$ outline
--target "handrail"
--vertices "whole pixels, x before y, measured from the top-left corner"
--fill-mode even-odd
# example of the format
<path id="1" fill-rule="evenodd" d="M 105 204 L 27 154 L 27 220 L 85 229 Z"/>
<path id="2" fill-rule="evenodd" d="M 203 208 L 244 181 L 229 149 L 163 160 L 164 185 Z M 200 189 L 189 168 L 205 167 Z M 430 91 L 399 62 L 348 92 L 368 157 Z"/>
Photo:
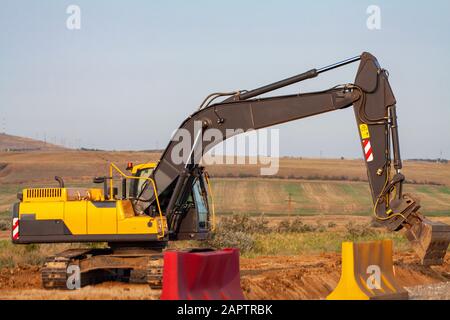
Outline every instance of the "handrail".
<path id="1" fill-rule="evenodd" d="M 161 231 L 162 231 L 160 235 L 157 236 L 160 238 L 164 238 L 165 234 L 165 228 L 163 222 L 163 217 L 161 209 L 156 185 L 153 179 L 149 177 L 143 177 L 129 176 L 122 172 L 114 163 L 110 163 L 110 195 L 110 199 L 114 198 L 113 197 L 113 169 L 115 169 L 123 178 L 127 179 L 146 180 L 151 182 L 153 187 L 154 192 L 157 206 L 159 212 L 160 222 L 159 220 Z"/>
<path id="2" fill-rule="evenodd" d="M 207 172 L 205 172 L 205 179 L 208 186 L 208 190 L 210 195 L 211 195 L 212 216 L 212 224 L 211 231 L 214 232 L 216 227 L 215 207 L 214 198 L 211 185 L 210 183 L 209 176 Z"/>

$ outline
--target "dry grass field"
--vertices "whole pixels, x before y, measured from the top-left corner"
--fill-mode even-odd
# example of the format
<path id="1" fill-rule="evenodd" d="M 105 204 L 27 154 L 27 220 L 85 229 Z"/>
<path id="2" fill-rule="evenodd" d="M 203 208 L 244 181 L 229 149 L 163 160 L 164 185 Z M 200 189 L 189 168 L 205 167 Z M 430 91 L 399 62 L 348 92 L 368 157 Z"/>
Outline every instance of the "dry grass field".
<path id="1" fill-rule="evenodd" d="M 275 176 L 261 177 L 259 165 L 214 165 L 207 167 L 211 176 L 217 211 L 221 213 L 240 213 L 276 215 L 345 214 L 369 214 L 371 210 L 370 193 L 363 160 L 281 158 L 279 172 Z M 159 160 L 159 154 L 146 152 L 67 151 L 28 152 L 0 152 L 0 212 L 7 210 L 14 201 L 16 193 L 25 186 L 30 187 L 57 185 L 53 178 L 56 174 L 65 178 L 67 186 L 91 185 L 92 177 L 106 174 L 109 162 L 113 162 L 124 168 L 127 162 L 139 163 Z M 423 212 L 433 215 L 444 215 L 450 212 L 450 164 L 409 161 L 405 161 L 404 173 L 409 181 L 404 191 L 416 194 L 422 199 Z"/>
<path id="2" fill-rule="evenodd" d="M 217 208 L 220 213 L 247 213 L 255 215 L 263 214 L 270 215 L 306 215 L 329 214 L 346 214 L 367 215 L 372 213 L 372 203 L 368 182 L 329 181 L 317 180 L 276 179 L 248 178 L 244 179 L 236 178 L 218 178 L 213 181 L 213 191 Z M 445 215 L 450 214 L 450 188 L 445 186 L 407 184 L 404 191 L 414 193 L 420 197 L 423 208 L 422 213 L 430 215 Z M 233 190 L 232 196 L 229 191 Z"/>
<path id="3" fill-rule="evenodd" d="M 0 152 L 0 183 L 42 183 L 51 182 L 55 174 L 66 177 L 72 181 L 89 181 L 93 176 L 105 173 L 109 162 L 113 162 L 123 167 L 129 161 L 139 163 L 159 160 L 160 153 L 144 152 L 132 152 L 63 150 L 65 151 L 8 152 Z M 286 158 L 280 158 L 279 163 L 279 172 L 275 175 L 266 178 L 274 178 L 309 180 L 366 181 L 367 179 L 364 163 L 361 159 L 352 159 L 348 160 L 332 159 Z M 405 160 L 403 172 L 406 176 L 408 181 L 415 184 L 433 184 L 450 186 L 450 163 L 434 163 L 418 161 L 411 161 Z M 207 166 L 208 170 L 213 177 L 242 178 L 261 177 L 260 172 L 261 165 L 245 164 L 229 164 Z"/>
<path id="4" fill-rule="evenodd" d="M 21 150 L 28 151 L 35 150 L 35 151 L 64 150 L 64 148 L 60 146 L 42 141 L 32 139 L 23 137 L 9 135 L 4 133 L 0 133 L 0 151 L 17 151 Z"/>

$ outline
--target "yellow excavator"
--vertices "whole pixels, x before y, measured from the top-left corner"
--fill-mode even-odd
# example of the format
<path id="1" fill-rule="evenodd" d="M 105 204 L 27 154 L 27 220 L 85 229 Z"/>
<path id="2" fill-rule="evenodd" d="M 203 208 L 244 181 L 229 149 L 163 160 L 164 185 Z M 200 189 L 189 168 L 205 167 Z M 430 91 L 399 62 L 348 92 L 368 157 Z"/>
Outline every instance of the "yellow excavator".
<path id="1" fill-rule="evenodd" d="M 66 288 L 69 266 L 76 265 L 80 268 L 82 285 L 106 279 L 121 279 L 147 282 L 153 287 L 160 287 L 162 279 L 162 253 L 169 241 L 192 239 L 207 240 L 214 230 L 214 209 L 208 176 L 201 162 L 202 156 L 217 144 L 240 132 L 267 127 L 353 106 L 371 191 L 374 216 L 383 226 L 392 231 L 406 230 L 406 235 L 424 264 L 442 264 L 450 239 L 450 226 L 428 220 L 419 212 L 420 204 L 418 197 L 403 192 L 404 175 L 402 174 L 395 98 L 388 80 L 388 72 L 381 68 L 375 56 L 365 52 L 358 56 L 319 69 L 315 69 L 253 90 L 210 94 L 197 110 L 182 123 L 179 129 L 189 133 L 189 152 L 180 152 L 176 138 L 170 141 L 158 162 L 135 165 L 129 163 L 125 171 L 111 163 L 108 175 L 94 178 L 93 182 L 99 184 L 99 188 L 67 188 L 62 178 L 55 177 L 59 185 L 53 188 L 28 188 L 18 195 L 19 201 L 13 207 L 11 240 L 16 244 L 45 243 L 107 243 L 103 248 L 70 249 L 47 258 L 41 272 L 44 288 Z M 327 90 L 299 94 L 259 97 L 277 89 L 316 77 L 320 74 L 358 61 L 359 66 L 354 83 L 339 85 Z M 216 130 L 215 139 L 203 139 L 208 130 Z M 233 190 L 228 192 L 231 199 Z"/>

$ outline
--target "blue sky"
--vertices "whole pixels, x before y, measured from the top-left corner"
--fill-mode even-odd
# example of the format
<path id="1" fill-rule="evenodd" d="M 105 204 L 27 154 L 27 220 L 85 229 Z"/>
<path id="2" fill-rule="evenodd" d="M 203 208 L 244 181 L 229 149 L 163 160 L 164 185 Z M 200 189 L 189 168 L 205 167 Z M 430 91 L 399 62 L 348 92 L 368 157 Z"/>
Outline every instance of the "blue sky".
<path id="1" fill-rule="evenodd" d="M 254 88 L 313 68 L 323 66 L 368 50 L 377 56 L 381 64 L 391 72 L 390 81 L 397 99 L 402 153 L 405 158 L 450 156 L 450 1 L 444 1 L 254 1 L 128 1 L 78 0 L 62 1 L 48 0 L 34 1 L 0 0 L 0 123 L 7 133 L 35 138 L 75 146 L 111 149 L 147 149 L 165 147 L 172 132 L 200 103 L 210 92 Z M 348 109 L 280 126 L 280 155 L 361 157 L 361 152 L 352 110 Z M 357 64 L 277 92 L 284 93 L 315 90 L 353 81 Z M 71 3 L 81 7 L 81 30 L 71 31 L 66 28 L 66 9 Z M 368 30 L 366 8 L 373 3 L 381 8 L 381 30 Z"/>

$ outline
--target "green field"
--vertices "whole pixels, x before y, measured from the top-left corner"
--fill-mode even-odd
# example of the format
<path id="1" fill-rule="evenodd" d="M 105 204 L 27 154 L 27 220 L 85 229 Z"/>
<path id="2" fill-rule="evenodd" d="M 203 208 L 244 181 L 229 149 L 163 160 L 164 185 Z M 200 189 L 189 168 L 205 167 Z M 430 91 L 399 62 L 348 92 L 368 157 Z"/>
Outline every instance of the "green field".
<path id="1" fill-rule="evenodd" d="M 369 215 L 372 211 L 372 203 L 368 182 L 330 181 L 319 181 L 284 179 L 244 178 L 211 178 L 216 212 L 221 214 L 244 213 L 254 215 L 264 214 L 269 216 L 284 215 L 350 214 L 355 215 Z M 446 186 L 411 184 L 406 184 L 404 192 L 413 193 L 421 199 L 423 213 L 430 216 L 450 215 L 450 187 Z M 0 212 L 7 211 L 16 200 L 16 194 L 25 186 L 19 185 L 6 184 L 0 186 Z M 76 183 L 71 186 L 92 186 L 87 183 Z"/>
<path id="2" fill-rule="evenodd" d="M 286 179 L 266 179 L 250 178 L 246 179 L 232 178 L 213 179 L 213 193 L 217 212 L 222 214 L 241 213 L 248 213 L 254 215 L 264 214 L 269 215 L 300 215 L 335 214 L 369 215 L 372 211 L 372 202 L 368 182 L 290 180 Z M 430 216 L 450 215 L 450 188 L 445 186 L 406 184 L 404 192 L 413 193 L 421 199 L 423 213 Z"/>

